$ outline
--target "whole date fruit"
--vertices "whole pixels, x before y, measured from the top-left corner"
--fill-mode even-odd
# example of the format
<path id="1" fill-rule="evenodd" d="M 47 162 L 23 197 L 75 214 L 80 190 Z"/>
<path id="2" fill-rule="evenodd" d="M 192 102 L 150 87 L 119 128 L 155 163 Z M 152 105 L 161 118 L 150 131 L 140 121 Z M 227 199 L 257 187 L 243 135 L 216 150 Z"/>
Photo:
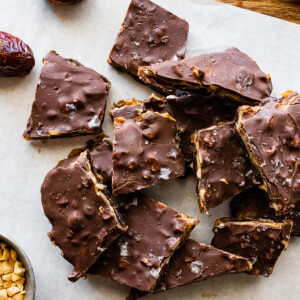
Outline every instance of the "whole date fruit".
<path id="1" fill-rule="evenodd" d="M 47 0 L 53 3 L 65 5 L 69 5 L 76 4 L 82 1 L 83 0 Z"/>
<path id="2" fill-rule="evenodd" d="M 23 76 L 29 74 L 35 64 L 34 56 L 31 48 L 18 38 L 8 33 L 0 31 L 0 77 Z"/>

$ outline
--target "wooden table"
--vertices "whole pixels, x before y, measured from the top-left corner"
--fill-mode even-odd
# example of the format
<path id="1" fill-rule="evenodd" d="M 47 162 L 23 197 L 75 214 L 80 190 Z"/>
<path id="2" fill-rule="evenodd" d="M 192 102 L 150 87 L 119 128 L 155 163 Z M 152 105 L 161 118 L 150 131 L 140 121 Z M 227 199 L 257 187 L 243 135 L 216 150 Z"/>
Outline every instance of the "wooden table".
<path id="1" fill-rule="evenodd" d="M 300 0 L 215 0 L 217 1 L 233 5 L 239 7 L 247 9 L 275 17 L 295 23 L 300 24 Z"/>

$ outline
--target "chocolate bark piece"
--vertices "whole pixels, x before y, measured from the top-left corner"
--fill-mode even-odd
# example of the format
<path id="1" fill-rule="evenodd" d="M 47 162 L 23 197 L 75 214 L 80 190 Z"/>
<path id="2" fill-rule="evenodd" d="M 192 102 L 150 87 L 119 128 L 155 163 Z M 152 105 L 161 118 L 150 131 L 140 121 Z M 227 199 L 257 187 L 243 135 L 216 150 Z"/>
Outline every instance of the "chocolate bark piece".
<path id="1" fill-rule="evenodd" d="M 144 111 L 144 109 L 143 102 L 135 99 L 134 97 L 133 99 L 123 100 L 121 100 L 114 104 L 110 109 L 109 115 L 111 116 L 112 120 L 117 117 L 123 117 L 126 119 L 133 119 L 139 117 Z"/>
<path id="2" fill-rule="evenodd" d="M 168 60 L 178 61 L 184 58 L 185 54 L 189 25 L 186 21 L 148 0 L 132 0 L 128 9 L 125 19 L 122 24 L 114 45 L 109 56 L 108 63 L 119 70 L 127 72 L 138 80 L 138 67 L 145 66 Z M 158 90 L 164 90 L 159 84 L 155 84 L 154 88 Z"/>
<path id="3" fill-rule="evenodd" d="M 222 97 L 227 97 L 239 103 L 253 105 L 257 104 L 265 98 L 270 96 L 272 89 L 271 78 L 260 70 L 256 62 L 236 48 L 230 48 L 223 52 L 217 52 L 208 54 L 204 54 L 177 62 L 172 61 L 168 61 L 148 66 L 140 67 L 138 73 L 141 80 L 148 84 L 159 84 L 170 90 L 178 89 L 194 91 L 199 90 L 204 90 L 210 93 L 214 93 Z"/>
<path id="4" fill-rule="evenodd" d="M 282 100 L 266 102 L 263 106 L 256 107 L 244 106 L 240 107 L 238 111 L 238 120 L 236 126 L 236 130 L 246 146 L 250 159 L 261 175 L 264 189 L 268 192 L 270 204 L 275 210 L 277 214 L 285 214 L 291 212 L 300 198 L 300 96 L 297 94 Z"/>
<path id="5" fill-rule="evenodd" d="M 101 278 L 115 281 L 143 291 L 150 292 L 154 291 L 158 281 L 174 252 L 179 246 L 187 238 L 194 227 L 199 221 L 193 218 L 187 216 L 153 199 L 141 195 L 119 209 L 129 229 L 110 247 L 101 256 L 94 265 L 90 268 L 88 273 L 95 275 Z"/>
<path id="6" fill-rule="evenodd" d="M 52 225 L 52 230 L 48 235 L 53 244 L 59 246 L 62 251 L 62 256 L 74 266 L 73 272 L 68 277 L 70 281 L 75 281 L 82 277 L 105 249 L 122 233 L 126 230 L 123 221 L 113 207 L 106 187 L 99 179 L 92 165 L 90 156 L 88 150 L 79 155 L 77 160 L 66 167 L 57 166 L 48 173 L 42 185 L 41 190 L 42 202 L 45 214 Z"/>
<path id="7" fill-rule="evenodd" d="M 221 99 L 215 96 L 207 97 L 195 94 L 186 94 L 178 97 L 174 96 L 170 96 L 160 99 L 154 96 L 151 97 L 144 102 L 144 106 L 145 110 L 153 110 L 162 113 L 168 112 L 176 121 L 179 132 L 179 146 L 186 162 L 190 162 L 194 159 L 195 151 L 194 145 L 191 141 L 192 135 L 198 130 L 218 124 L 225 121 L 233 121 L 235 117 L 238 106 L 227 99 Z"/>
<path id="8" fill-rule="evenodd" d="M 296 204 L 291 214 L 277 216 L 274 210 L 269 205 L 269 201 L 267 193 L 263 190 L 256 186 L 247 190 L 236 196 L 232 199 L 230 204 L 232 216 L 238 219 L 246 219 L 250 220 L 261 219 L 268 219 L 276 221 L 289 220 L 293 221 L 293 225 L 291 235 L 296 236 L 300 236 L 300 201 Z"/>
<path id="9" fill-rule="evenodd" d="M 89 150 L 93 165 L 93 166 L 97 172 L 97 174 L 104 183 L 110 187 L 111 187 L 113 167 L 112 160 L 112 145 L 104 134 L 101 134 L 94 139 L 87 141 L 87 145 L 85 147 L 72 150 L 66 159 L 59 162 L 58 166 L 63 167 L 68 167 L 72 163 L 77 160 L 78 156 L 87 149 Z"/>
<path id="10" fill-rule="evenodd" d="M 122 117 L 114 119 L 114 124 L 115 138 L 113 146 L 113 173 L 112 186 L 113 194 L 116 195 L 133 192 L 158 183 L 184 175 L 185 165 L 184 160 L 178 147 L 175 140 L 177 129 L 175 121 L 167 114 L 160 114 L 156 112 L 147 112 L 135 119 L 126 119 Z"/>
<path id="11" fill-rule="evenodd" d="M 211 127 L 207 129 L 200 130 L 194 135 L 192 140 L 195 145 L 196 151 L 194 167 L 197 181 L 197 190 L 200 212 L 202 213 L 221 204 L 232 196 L 236 195 L 254 185 L 259 183 L 257 174 L 251 163 L 243 146 L 234 130 L 234 122 L 228 122 L 220 125 Z"/>
<path id="12" fill-rule="evenodd" d="M 155 293 L 189 284 L 227 274 L 243 272 L 251 270 L 252 266 L 248 259 L 232 254 L 208 245 L 203 244 L 189 238 L 176 252 L 160 281 L 155 291 Z M 135 289 L 131 289 L 128 299 L 138 299 L 146 293 L 144 293 Z"/>
<path id="13" fill-rule="evenodd" d="M 40 77 L 40 81 L 37 87 L 36 93 L 31 112 L 24 135 L 25 139 L 29 140 L 80 135 L 93 134 L 100 132 L 106 105 L 106 100 L 111 84 L 107 79 L 92 69 L 83 66 L 75 60 L 67 60 L 61 57 L 54 51 L 50 51 L 43 61 L 43 66 Z"/>
<path id="14" fill-rule="evenodd" d="M 212 246 L 249 259 L 253 268 L 248 273 L 252 275 L 262 275 L 266 277 L 272 273 L 276 262 L 282 251 L 287 247 L 290 237 L 293 222 L 287 220 L 280 222 L 275 222 L 263 219 L 255 221 L 248 221 L 236 220 L 228 218 L 216 220 L 215 225 L 213 230 L 215 234 L 212 241 Z"/>

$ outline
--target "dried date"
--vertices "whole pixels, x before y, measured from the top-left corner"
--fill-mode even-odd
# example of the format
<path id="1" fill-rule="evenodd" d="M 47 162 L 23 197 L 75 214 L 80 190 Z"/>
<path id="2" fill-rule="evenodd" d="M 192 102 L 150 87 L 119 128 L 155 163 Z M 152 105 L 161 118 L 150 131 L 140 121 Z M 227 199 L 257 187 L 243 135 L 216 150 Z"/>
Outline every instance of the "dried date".
<path id="1" fill-rule="evenodd" d="M 18 38 L 8 33 L 0 31 L 0 77 L 20 76 L 24 76 L 30 73 L 35 64 L 35 61 L 33 53 L 30 47 Z"/>

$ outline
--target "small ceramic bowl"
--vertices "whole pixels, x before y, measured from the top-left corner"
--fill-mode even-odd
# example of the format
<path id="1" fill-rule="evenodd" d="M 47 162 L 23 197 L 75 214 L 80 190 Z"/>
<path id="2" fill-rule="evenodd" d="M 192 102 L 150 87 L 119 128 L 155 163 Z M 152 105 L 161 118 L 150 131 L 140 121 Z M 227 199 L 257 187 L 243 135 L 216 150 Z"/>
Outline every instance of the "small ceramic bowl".
<path id="1" fill-rule="evenodd" d="M 5 243 L 6 244 L 12 249 L 16 251 L 18 255 L 18 258 L 21 262 L 26 271 L 25 272 L 26 277 L 25 280 L 25 289 L 24 300 L 34 300 L 35 298 L 36 286 L 34 272 L 31 264 L 29 260 L 29 259 L 24 251 L 16 242 L 4 235 L 0 233 L 0 241 Z"/>

